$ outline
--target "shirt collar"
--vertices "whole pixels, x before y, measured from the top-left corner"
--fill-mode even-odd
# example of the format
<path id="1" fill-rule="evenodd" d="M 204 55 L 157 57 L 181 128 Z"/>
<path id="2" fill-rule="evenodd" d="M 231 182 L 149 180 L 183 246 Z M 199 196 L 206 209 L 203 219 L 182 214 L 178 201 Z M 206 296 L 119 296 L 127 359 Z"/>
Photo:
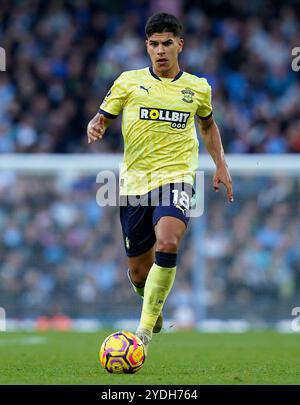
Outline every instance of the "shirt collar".
<path id="1" fill-rule="evenodd" d="M 160 81 L 161 81 L 161 78 L 154 73 L 156 72 L 154 72 L 152 67 L 153 66 L 149 67 L 149 71 L 152 76 L 156 79 Z M 180 70 L 179 72 L 174 78 L 171 82 L 173 82 L 177 80 L 182 76 L 183 72 L 183 71 Z"/>

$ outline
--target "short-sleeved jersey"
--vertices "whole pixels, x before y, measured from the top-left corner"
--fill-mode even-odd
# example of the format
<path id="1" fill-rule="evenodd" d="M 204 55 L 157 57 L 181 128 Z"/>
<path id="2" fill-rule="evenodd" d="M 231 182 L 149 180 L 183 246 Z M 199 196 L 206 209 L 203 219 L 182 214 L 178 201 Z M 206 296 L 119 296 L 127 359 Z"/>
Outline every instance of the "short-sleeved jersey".
<path id="1" fill-rule="evenodd" d="M 99 111 L 109 118 L 115 118 L 122 112 L 122 131 L 124 139 L 124 157 L 120 177 L 120 195 L 142 195 L 164 184 L 184 182 L 193 184 L 196 170 L 198 166 L 198 142 L 194 119 L 196 115 L 203 119 L 209 118 L 212 114 L 211 97 L 211 88 L 206 79 L 180 71 L 174 79 L 158 77 L 150 67 L 140 70 L 126 71 L 117 78 L 101 105 Z"/>

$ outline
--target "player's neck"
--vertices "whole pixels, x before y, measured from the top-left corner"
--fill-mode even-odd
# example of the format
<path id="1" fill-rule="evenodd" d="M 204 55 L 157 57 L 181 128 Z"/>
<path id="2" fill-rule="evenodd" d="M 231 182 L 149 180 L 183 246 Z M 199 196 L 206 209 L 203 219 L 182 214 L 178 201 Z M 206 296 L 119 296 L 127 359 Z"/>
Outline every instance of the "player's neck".
<path id="1" fill-rule="evenodd" d="M 152 68 L 154 73 L 159 77 L 164 78 L 168 78 L 172 79 L 176 77 L 180 71 L 179 65 L 177 65 L 175 66 L 169 70 L 165 71 L 160 71 L 156 69 L 155 69 L 154 65 Z"/>

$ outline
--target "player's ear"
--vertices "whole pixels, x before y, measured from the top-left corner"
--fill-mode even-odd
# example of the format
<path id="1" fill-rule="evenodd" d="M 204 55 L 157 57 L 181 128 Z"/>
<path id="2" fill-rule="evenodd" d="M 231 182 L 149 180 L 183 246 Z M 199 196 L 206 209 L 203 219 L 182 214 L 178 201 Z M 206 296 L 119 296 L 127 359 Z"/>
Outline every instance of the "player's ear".
<path id="1" fill-rule="evenodd" d="M 184 39 L 183 38 L 179 38 L 178 42 L 179 46 L 179 53 L 181 53 L 183 49 L 184 43 Z"/>

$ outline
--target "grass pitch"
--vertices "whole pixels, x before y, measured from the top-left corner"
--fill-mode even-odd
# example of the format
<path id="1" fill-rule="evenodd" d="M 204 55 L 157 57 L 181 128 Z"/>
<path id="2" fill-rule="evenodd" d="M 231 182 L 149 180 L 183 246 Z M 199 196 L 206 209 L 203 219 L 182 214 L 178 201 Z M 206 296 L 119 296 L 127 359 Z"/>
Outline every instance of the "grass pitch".
<path id="1" fill-rule="evenodd" d="M 179 384 L 296 384 L 300 384 L 300 342 L 298 334 L 279 334 L 275 332 L 255 332 L 240 334 L 206 334 L 194 332 L 174 332 L 155 335 L 149 350 L 149 355 L 142 369 L 135 375 L 112 375 L 102 369 L 98 360 L 98 352 L 104 338 L 113 331 L 108 330 L 97 333 L 52 332 L 38 333 L 0 333 L 0 384 L 77 384 L 118 385 Z"/>

